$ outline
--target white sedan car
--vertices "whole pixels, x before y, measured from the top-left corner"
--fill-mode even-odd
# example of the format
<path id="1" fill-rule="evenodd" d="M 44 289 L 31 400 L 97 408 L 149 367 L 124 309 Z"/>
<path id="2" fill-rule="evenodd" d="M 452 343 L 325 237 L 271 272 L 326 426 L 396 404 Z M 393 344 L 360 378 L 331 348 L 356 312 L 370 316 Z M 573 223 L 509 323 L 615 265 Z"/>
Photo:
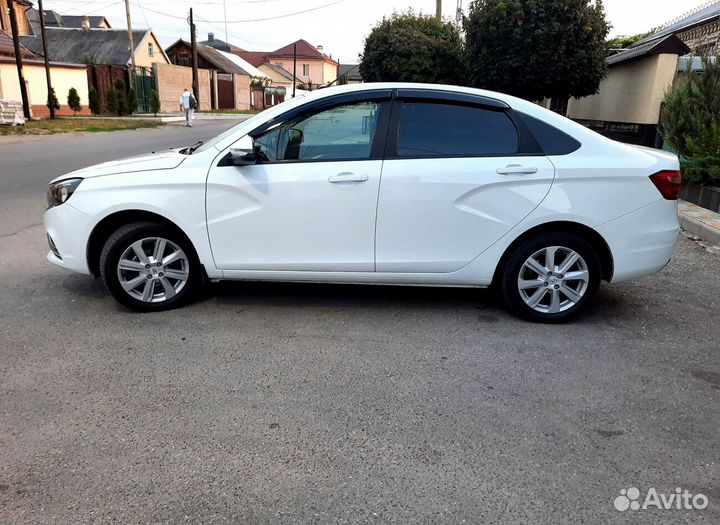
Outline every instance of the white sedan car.
<path id="1" fill-rule="evenodd" d="M 124 305 L 140 311 L 162 310 L 186 302 L 206 280 L 255 280 L 477 287 L 497 286 L 511 311 L 530 320 L 552 322 L 567 321 L 589 304 L 601 281 L 621 282 L 658 272 L 668 262 L 678 234 L 676 208 L 681 179 L 678 160 L 673 154 L 617 143 L 530 102 L 494 92 L 439 85 L 384 83 L 327 88 L 284 103 L 256 115 L 205 144 L 105 163 L 63 175 L 49 184 L 46 218 L 50 261 L 73 272 L 101 276 L 113 296 Z"/>

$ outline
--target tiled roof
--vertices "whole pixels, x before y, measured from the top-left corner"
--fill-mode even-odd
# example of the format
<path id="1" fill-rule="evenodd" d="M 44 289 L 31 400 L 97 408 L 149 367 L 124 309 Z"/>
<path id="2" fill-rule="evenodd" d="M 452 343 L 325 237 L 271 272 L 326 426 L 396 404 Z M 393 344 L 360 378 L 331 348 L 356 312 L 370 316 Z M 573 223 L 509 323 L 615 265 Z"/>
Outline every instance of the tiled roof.
<path id="1" fill-rule="evenodd" d="M 304 59 L 325 60 L 338 63 L 329 56 L 321 52 L 314 46 L 305 40 L 301 39 L 282 47 L 274 51 L 249 51 L 238 48 L 234 48 L 230 51 L 257 67 L 272 60 L 272 58 L 292 58 L 294 53 L 293 46 L 296 45 L 296 55 L 298 59 Z"/>
<path id="2" fill-rule="evenodd" d="M 283 58 L 292 57 L 294 52 L 293 46 L 296 46 L 296 57 L 301 58 L 322 59 L 335 62 L 335 60 L 320 51 L 314 46 L 305 40 L 301 39 L 297 41 L 282 47 L 272 52 L 267 54 L 268 56 L 283 57 Z"/>
<path id="3" fill-rule="evenodd" d="M 15 56 L 14 51 L 13 41 L 11 36 L 0 29 L 0 56 L 8 56 L 13 57 Z M 24 58 L 33 58 L 34 54 L 25 47 L 21 45 L 21 53 Z"/>
<path id="4" fill-rule="evenodd" d="M 632 47 L 644 44 L 648 42 L 653 41 L 665 36 L 685 31 L 690 29 L 698 25 L 706 23 L 715 19 L 720 18 L 720 1 L 711 4 L 681 19 L 666 26 L 661 30 L 635 43 Z"/>
<path id="5" fill-rule="evenodd" d="M 683 55 L 689 52 L 690 48 L 676 36 L 671 34 L 665 37 L 647 42 L 643 44 L 635 45 L 607 58 L 607 63 L 611 66 L 653 55 L 667 53 Z"/>
<path id="6" fill-rule="evenodd" d="M 130 54 L 128 48 L 128 35 L 126 30 L 100 29 L 95 29 L 88 31 L 80 29 L 56 28 L 46 28 L 49 59 L 56 62 L 125 65 L 130 61 Z M 38 55 L 42 55 L 42 41 L 40 37 L 31 37 L 23 36 L 21 41 L 26 47 Z M 133 30 L 133 38 L 136 45 L 140 43 L 148 32 L 148 30 Z"/>

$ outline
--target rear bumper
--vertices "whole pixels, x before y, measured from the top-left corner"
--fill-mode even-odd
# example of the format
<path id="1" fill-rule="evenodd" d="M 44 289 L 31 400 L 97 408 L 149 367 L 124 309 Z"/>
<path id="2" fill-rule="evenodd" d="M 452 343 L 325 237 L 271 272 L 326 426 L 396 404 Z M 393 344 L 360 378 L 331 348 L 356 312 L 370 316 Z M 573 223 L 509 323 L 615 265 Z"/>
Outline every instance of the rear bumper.
<path id="1" fill-rule="evenodd" d="M 612 280 L 613 283 L 626 281 L 658 272 L 668 263 L 678 238 L 679 226 L 677 215 L 677 201 L 661 199 L 640 209 L 601 225 L 597 230 L 607 241 L 613 257 L 614 269 Z"/>
<path id="2" fill-rule="evenodd" d="M 47 255 L 47 259 L 51 262 L 70 271 L 83 274 L 91 274 L 87 262 L 87 241 L 97 221 L 74 208 L 68 203 L 47 209 L 44 219 L 44 225 L 51 244 L 51 248 Z M 51 249 L 54 245 L 55 250 Z"/>

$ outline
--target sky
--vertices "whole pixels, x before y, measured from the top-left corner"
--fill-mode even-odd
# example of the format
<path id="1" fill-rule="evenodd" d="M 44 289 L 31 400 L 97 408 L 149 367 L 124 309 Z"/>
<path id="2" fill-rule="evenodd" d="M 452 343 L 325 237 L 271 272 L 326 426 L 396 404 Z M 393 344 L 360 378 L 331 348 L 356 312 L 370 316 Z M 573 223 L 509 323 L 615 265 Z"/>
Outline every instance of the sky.
<path id="1" fill-rule="evenodd" d="M 322 46 L 324 52 L 345 63 L 356 63 L 365 38 L 375 23 L 385 16 L 411 8 L 417 12 L 434 14 L 436 0 L 223 0 L 129 0 L 133 29 L 152 27 L 164 47 L 181 38 L 189 39 L 189 27 L 186 21 L 189 8 L 193 6 L 199 41 L 206 40 L 208 32 L 213 32 L 216 38 L 226 40 L 224 19 L 228 21 L 227 28 L 229 42 L 246 50 L 273 50 L 302 38 L 317 46 Z M 702 4 L 706 0 L 604 0 L 607 17 L 612 27 L 611 36 L 637 34 L 663 24 Z M 124 0 L 43 0 L 44 9 L 72 15 L 105 15 L 114 28 L 126 28 Z M 443 0 L 443 17 L 454 18 L 458 4 L 457 0 Z M 462 3 L 466 10 L 471 0 L 465 0 Z"/>

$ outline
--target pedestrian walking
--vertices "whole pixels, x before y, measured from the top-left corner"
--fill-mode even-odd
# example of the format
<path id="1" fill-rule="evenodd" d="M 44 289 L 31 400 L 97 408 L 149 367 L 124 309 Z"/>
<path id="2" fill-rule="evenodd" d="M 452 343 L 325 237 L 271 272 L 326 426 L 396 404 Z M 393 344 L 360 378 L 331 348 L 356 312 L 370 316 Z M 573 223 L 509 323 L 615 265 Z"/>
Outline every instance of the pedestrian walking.
<path id="1" fill-rule="evenodd" d="M 185 112 L 186 124 L 188 127 L 192 127 L 192 123 L 194 111 L 197 106 L 197 101 L 195 97 L 186 87 L 184 91 L 180 97 L 180 104 L 181 110 Z"/>

